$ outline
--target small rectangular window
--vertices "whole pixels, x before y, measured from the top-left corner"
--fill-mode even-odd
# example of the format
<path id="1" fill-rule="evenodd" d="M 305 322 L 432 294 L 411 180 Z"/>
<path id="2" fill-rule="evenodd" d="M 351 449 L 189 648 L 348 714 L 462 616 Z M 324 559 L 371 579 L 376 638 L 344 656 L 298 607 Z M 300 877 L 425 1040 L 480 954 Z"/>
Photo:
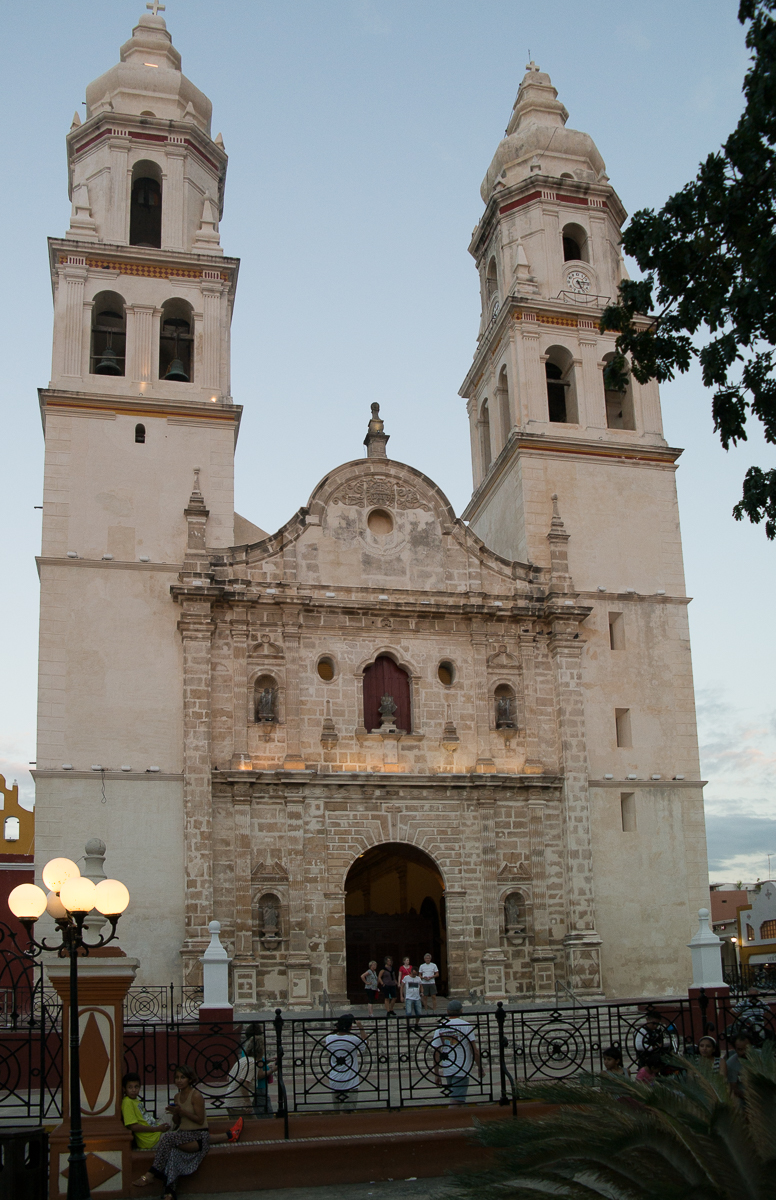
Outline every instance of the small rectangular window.
<path id="1" fill-rule="evenodd" d="M 621 805 L 621 814 L 622 830 L 625 832 L 633 832 L 637 830 L 636 816 L 635 793 L 621 793 L 620 797 Z"/>
<path id="2" fill-rule="evenodd" d="M 616 731 L 616 743 L 619 748 L 628 748 L 632 746 L 631 718 L 629 709 L 619 709 L 615 709 Z"/>
<path id="3" fill-rule="evenodd" d="M 613 650 L 621 650 L 625 648 L 624 624 L 623 614 L 618 612 L 609 612 L 608 616 L 609 626 L 609 634 L 610 648 Z"/>

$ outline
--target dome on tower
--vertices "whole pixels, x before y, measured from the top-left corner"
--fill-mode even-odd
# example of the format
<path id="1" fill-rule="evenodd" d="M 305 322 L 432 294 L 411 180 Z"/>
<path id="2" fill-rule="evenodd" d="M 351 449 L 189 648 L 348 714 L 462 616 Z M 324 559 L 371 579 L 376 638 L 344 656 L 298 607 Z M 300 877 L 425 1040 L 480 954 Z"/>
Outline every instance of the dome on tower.
<path id="1" fill-rule="evenodd" d="M 592 139 L 588 134 L 565 127 L 568 116 L 566 108 L 557 98 L 557 92 L 548 75 L 531 62 L 519 88 L 505 137 L 500 143 L 481 186 L 482 200 L 487 203 L 497 182 L 501 180 L 506 187 L 514 184 L 534 173 L 558 177 L 566 175 L 583 182 L 595 182 L 605 171 L 604 162 Z"/>
<path id="2" fill-rule="evenodd" d="M 181 57 L 173 44 L 163 17 L 147 14 L 141 16 L 129 39 L 120 49 L 120 62 L 89 85 L 86 90 L 87 119 L 106 110 L 135 116 L 148 115 L 165 120 L 189 121 L 209 135 L 212 110 L 212 102 L 181 73 Z"/>

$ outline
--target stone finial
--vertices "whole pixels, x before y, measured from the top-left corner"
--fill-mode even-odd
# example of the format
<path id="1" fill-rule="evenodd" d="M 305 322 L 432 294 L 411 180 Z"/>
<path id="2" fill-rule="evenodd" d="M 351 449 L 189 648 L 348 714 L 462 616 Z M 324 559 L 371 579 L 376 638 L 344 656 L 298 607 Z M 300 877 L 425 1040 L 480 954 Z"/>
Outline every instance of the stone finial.
<path id="1" fill-rule="evenodd" d="M 215 202 L 210 194 L 206 193 L 203 200 L 203 205 L 200 225 L 194 237 L 194 245 L 213 251 L 222 252 L 220 245 L 220 235 L 218 229 L 218 211 Z"/>
<path id="2" fill-rule="evenodd" d="M 78 110 L 77 109 L 74 113 L 72 122 L 70 127 L 71 131 L 80 127 L 82 123 Z"/>
<path id="3" fill-rule="evenodd" d="M 710 925 L 710 911 L 706 908 L 698 909 L 699 927 L 688 945 L 691 951 L 693 975 L 692 987 L 724 987 L 724 982 L 722 973 L 721 940 L 713 931 Z"/>
<path id="4" fill-rule="evenodd" d="M 189 558 L 193 555 L 204 554 L 207 519 L 209 515 L 200 486 L 200 468 L 195 466 L 193 486 L 187 507 L 184 511 L 187 520 L 188 532 L 186 557 Z"/>
<path id="5" fill-rule="evenodd" d="M 551 564 L 552 577 L 556 580 L 564 580 L 566 585 L 570 584 L 568 568 L 568 551 L 567 546 L 570 536 L 567 532 L 559 511 L 558 494 L 552 493 L 552 516 L 547 537 L 550 544 Z"/>
<path id="6" fill-rule="evenodd" d="M 367 458 L 387 458 L 386 445 L 390 435 L 385 434 L 383 421 L 379 415 L 380 407 L 378 403 L 371 403 L 371 410 L 372 415 L 368 425 L 367 434 L 363 443 L 367 448 Z"/>
<path id="7" fill-rule="evenodd" d="M 559 512 L 559 501 L 557 493 L 553 493 L 551 497 L 552 503 L 552 510 L 551 529 L 557 529 L 562 530 L 565 528 Z"/>
<path id="8" fill-rule="evenodd" d="M 89 879 L 96 885 L 107 878 L 104 868 L 106 845 L 102 839 L 94 837 L 89 839 L 85 845 L 84 867 L 81 872 L 82 876 Z M 86 918 L 84 922 L 89 932 L 90 938 L 99 937 L 102 928 L 106 922 L 104 917 L 95 908 Z"/>
<path id="9" fill-rule="evenodd" d="M 200 1009 L 225 1009 L 231 1007 L 229 1000 L 229 965 L 230 959 L 220 939 L 221 924 L 216 920 L 209 922 L 210 941 L 201 959 L 203 966 L 203 1002 Z"/>

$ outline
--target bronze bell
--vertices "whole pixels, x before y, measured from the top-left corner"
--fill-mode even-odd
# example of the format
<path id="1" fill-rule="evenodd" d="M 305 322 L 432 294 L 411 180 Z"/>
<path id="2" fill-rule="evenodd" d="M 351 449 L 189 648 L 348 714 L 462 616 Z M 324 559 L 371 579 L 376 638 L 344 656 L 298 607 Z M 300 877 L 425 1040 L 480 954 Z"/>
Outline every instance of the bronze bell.
<path id="1" fill-rule="evenodd" d="M 118 362 L 117 356 L 115 352 L 111 347 L 107 347 L 103 352 L 101 359 L 95 366 L 94 373 L 104 375 L 121 376 L 123 372 Z"/>
<path id="2" fill-rule="evenodd" d="M 176 357 L 171 363 L 164 377 L 165 380 L 185 382 L 189 382 L 189 376 L 186 372 L 182 361 Z"/>

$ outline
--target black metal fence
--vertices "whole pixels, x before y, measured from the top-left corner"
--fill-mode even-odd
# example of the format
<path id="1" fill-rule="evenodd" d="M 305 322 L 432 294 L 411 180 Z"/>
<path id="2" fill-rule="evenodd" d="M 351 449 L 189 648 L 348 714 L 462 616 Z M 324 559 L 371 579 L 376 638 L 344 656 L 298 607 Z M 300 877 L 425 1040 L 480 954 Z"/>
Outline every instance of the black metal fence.
<path id="1" fill-rule="evenodd" d="M 529 1094 L 532 1083 L 600 1073 L 607 1046 L 620 1046 L 626 1068 L 638 1069 L 648 1048 L 691 1055 L 703 1035 L 711 1032 L 725 1052 L 738 1030 L 746 1027 L 757 1041 L 776 1037 L 776 1019 L 770 1007 L 755 1001 L 706 996 L 654 1002 L 660 1018 L 647 1029 L 647 1001 L 627 1004 L 572 1004 L 548 1008 L 497 1008 L 467 1012 L 458 1020 L 428 1015 L 366 1018 L 353 1024 L 319 1017 L 286 1017 L 277 1009 L 274 1019 L 234 1025 L 200 1025 L 195 1011 L 200 997 L 163 988 L 132 988 L 126 1006 L 125 1067 L 140 1074 L 144 1106 L 161 1118 L 174 1093 L 173 1072 L 178 1063 L 193 1068 L 211 1114 L 281 1117 L 288 1134 L 288 1114 L 341 1109 L 397 1108 L 458 1102 L 515 1104 L 516 1093 Z M 0 1022 L 0 1122 L 50 1121 L 59 1117 L 61 1090 L 61 1008 L 44 988 L 39 964 L 27 964 L 6 1007 L 8 1023 Z"/>
<path id="2" fill-rule="evenodd" d="M 724 982 L 729 986 L 732 994 L 740 997 L 753 987 L 766 993 L 776 993 L 776 963 L 766 963 L 764 964 L 738 965 L 734 968 L 726 968 L 723 973 Z"/>

